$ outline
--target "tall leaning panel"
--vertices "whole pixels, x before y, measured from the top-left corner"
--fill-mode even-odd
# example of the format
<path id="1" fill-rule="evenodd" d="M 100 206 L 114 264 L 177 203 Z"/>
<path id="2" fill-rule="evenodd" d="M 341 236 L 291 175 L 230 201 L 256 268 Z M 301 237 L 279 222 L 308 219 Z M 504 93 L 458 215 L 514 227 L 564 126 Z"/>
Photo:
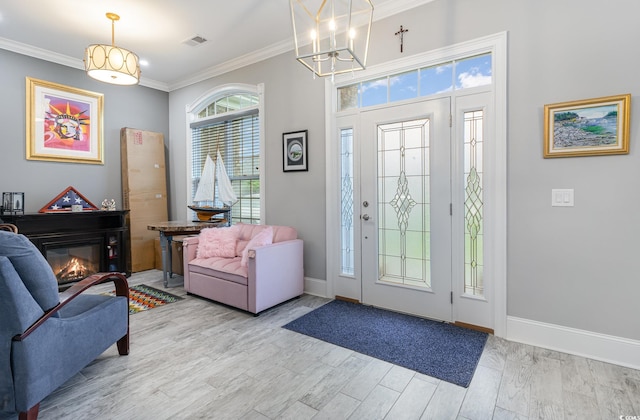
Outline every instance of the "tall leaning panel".
<path id="1" fill-rule="evenodd" d="M 131 272 L 143 271 L 155 268 L 155 261 L 154 240 L 158 235 L 157 231 L 148 230 L 147 225 L 168 220 L 168 211 L 166 177 L 165 152 L 163 134 L 154 132 L 124 127 L 120 131 L 121 145 L 122 186 L 124 208 L 128 210 L 128 222 L 131 239 Z"/>

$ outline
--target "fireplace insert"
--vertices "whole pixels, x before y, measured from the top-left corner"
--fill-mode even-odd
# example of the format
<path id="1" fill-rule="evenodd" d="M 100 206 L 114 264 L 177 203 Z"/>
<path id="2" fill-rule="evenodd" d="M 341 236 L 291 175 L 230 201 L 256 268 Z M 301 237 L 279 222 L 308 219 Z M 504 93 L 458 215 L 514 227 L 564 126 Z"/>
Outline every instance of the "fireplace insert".
<path id="1" fill-rule="evenodd" d="M 101 260 L 102 239 L 93 239 L 73 242 L 69 243 L 68 241 L 50 242 L 44 244 L 45 252 L 45 257 L 51 266 L 58 281 L 59 285 L 75 282 L 98 272 L 99 272 L 102 265 Z"/>

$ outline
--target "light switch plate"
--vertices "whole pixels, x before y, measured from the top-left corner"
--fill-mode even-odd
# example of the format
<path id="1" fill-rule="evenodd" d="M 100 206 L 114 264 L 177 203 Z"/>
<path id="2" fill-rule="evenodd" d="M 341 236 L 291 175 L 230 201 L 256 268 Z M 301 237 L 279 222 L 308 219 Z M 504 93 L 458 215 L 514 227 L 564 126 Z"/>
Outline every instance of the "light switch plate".
<path id="1" fill-rule="evenodd" d="M 574 189 L 552 189 L 552 206 L 559 206 L 570 207 L 574 206 Z"/>

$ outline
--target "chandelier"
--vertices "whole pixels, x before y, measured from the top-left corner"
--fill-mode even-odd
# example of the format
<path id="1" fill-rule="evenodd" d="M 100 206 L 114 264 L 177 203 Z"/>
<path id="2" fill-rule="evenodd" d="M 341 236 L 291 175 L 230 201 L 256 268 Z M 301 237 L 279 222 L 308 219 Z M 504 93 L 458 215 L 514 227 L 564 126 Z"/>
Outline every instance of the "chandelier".
<path id="1" fill-rule="evenodd" d="M 296 59 L 319 77 L 331 76 L 333 80 L 334 75 L 365 69 L 368 51 L 373 14 L 373 6 L 370 0 L 290 0 L 291 15 L 294 37 Z"/>
<path id="2" fill-rule="evenodd" d="M 106 17 L 111 20 L 112 30 L 112 36 L 111 45 L 101 44 L 93 44 L 88 46 L 85 52 L 85 70 L 90 77 L 103 82 L 119 85 L 134 85 L 139 83 L 140 73 L 139 60 L 136 54 L 126 49 L 115 46 L 114 25 L 115 21 L 120 19 L 119 15 L 112 13 L 106 13 Z"/>

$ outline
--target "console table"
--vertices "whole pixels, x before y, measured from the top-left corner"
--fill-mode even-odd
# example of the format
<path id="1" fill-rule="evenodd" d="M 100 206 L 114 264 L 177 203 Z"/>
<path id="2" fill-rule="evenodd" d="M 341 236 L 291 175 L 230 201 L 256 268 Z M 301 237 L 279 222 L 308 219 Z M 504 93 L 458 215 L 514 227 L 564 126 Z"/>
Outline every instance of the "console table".
<path id="1" fill-rule="evenodd" d="M 168 287 L 168 280 L 172 275 L 172 249 L 171 245 L 172 237 L 176 235 L 183 235 L 198 234 L 202 229 L 216 226 L 215 224 L 204 222 L 180 221 L 166 221 L 147 225 L 149 230 L 158 231 L 160 236 L 161 255 L 162 259 L 163 283 L 165 288 Z"/>

